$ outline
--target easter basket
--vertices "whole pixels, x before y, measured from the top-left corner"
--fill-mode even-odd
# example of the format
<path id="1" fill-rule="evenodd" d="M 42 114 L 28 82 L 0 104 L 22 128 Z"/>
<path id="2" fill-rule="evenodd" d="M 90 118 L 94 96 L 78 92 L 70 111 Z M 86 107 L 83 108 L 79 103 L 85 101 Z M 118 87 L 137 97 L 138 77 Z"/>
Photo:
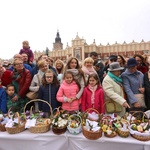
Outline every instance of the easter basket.
<path id="1" fill-rule="evenodd" d="M 77 114 L 73 114 L 69 116 L 68 120 L 68 124 L 67 128 L 70 133 L 73 134 L 79 134 L 81 132 L 82 128 L 81 123 L 82 125 L 82 122 L 81 117 Z"/>
<path id="2" fill-rule="evenodd" d="M 114 125 L 114 118 L 110 117 L 112 116 L 109 116 L 105 115 L 107 116 L 104 115 L 102 119 L 102 129 L 104 133 L 104 136 L 109 138 L 113 138 L 117 136 L 116 127 Z"/>
<path id="3" fill-rule="evenodd" d="M 114 123 L 117 129 L 117 132 L 120 137 L 124 137 L 125 138 L 129 136 L 130 132 L 128 128 L 129 124 L 130 123 L 126 120 L 124 119 L 120 119 L 122 120 L 115 122 L 117 123 Z"/>
<path id="4" fill-rule="evenodd" d="M 35 122 L 34 125 L 29 126 L 31 125 L 29 125 L 28 130 L 32 133 L 44 133 L 49 131 L 50 130 L 51 122 L 51 117 L 49 118 L 42 118 L 38 115 L 40 114 L 33 114 L 33 116 L 35 116 L 36 117 L 32 119 L 34 120 L 30 119 L 28 119 L 27 122 L 29 124 L 31 124 L 28 122 L 33 121 Z M 35 99 L 33 100 L 32 100 L 27 103 L 26 104 L 24 108 L 24 114 L 26 109 L 26 108 L 29 103 L 34 102 L 41 102 L 45 103 L 49 106 L 51 115 L 52 117 L 52 108 L 50 104 L 46 101 L 39 99 Z M 33 108 L 32 106 L 30 109 L 30 115 L 32 115 L 32 107 Z M 28 126 L 26 123 L 26 127 Z"/>
<path id="5" fill-rule="evenodd" d="M 141 111 L 137 111 L 133 113 L 130 119 L 130 124 L 129 128 L 130 132 L 130 135 L 134 138 L 141 141 L 149 141 L 150 139 L 150 126 L 149 119 L 145 113 Z M 136 114 L 136 119 L 134 120 L 132 120 L 132 117 L 135 116 Z M 144 115 L 141 116 L 141 114 L 142 114 Z M 138 113 L 139 115 L 137 115 Z"/>
<path id="6" fill-rule="evenodd" d="M 59 135 L 65 133 L 67 129 L 68 121 L 68 116 L 69 116 L 64 110 L 60 110 L 60 107 L 56 108 L 52 111 L 57 110 L 55 115 L 53 115 L 52 128 L 53 133 Z"/>
<path id="7" fill-rule="evenodd" d="M 96 140 L 100 138 L 101 136 L 102 138 L 102 130 L 100 126 L 100 120 L 101 118 L 99 113 L 96 109 L 92 108 L 89 108 L 89 110 L 88 108 L 82 116 L 82 131 L 84 136 L 88 139 L 92 140 Z M 91 111 L 97 114 L 98 116 L 97 120 L 96 117 L 89 117 L 89 112 L 91 112 Z M 94 131 L 92 127 L 94 124 L 96 130 Z M 88 128 L 88 123 L 90 127 L 90 124 L 92 124 L 93 123 L 93 125 L 91 125 L 91 127 L 92 128 Z"/>
<path id="8" fill-rule="evenodd" d="M 5 124 L 6 126 L 6 121 L 4 116 L 2 115 L 4 114 L 0 114 L 0 131 L 6 131 Z"/>
<path id="9" fill-rule="evenodd" d="M 9 113 L 10 114 L 8 110 L 8 117 L 11 118 L 8 122 L 7 122 L 5 126 L 6 130 L 9 134 L 16 134 L 21 132 L 25 130 L 25 126 L 26 121 L 25 117 L 24 120 L 21 120 L 19 113 L 17 112 L 11 117 L 10 117 Z M 13 124 L 11 127 L 10 124 Z"/>

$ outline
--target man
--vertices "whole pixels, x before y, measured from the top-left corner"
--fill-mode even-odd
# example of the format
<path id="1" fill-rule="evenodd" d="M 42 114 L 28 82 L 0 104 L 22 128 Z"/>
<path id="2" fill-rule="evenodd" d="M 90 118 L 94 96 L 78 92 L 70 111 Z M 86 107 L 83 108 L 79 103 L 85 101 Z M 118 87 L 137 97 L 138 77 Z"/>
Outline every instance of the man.
<path id="1" fill-rule="evenodd" d="M 21 54 L 15 54 L 13 58 L 15 59 L 13 60 L 17 59 L 19 59 L 23 60 L 23 58 Z M 32 70 L 32 69 L 30 65 L 24 63 L 24 68 L 30 71 L 31 74 Z M 12 66 L 8 69 L 12 71 L 13 71 L 14 67 Z"/>

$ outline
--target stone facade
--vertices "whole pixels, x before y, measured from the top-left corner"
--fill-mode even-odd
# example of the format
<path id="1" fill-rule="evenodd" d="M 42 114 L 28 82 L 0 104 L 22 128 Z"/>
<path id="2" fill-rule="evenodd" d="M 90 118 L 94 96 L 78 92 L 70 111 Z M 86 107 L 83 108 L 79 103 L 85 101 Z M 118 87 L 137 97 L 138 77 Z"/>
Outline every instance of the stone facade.
<path id="1" fill-rule="evenodd" d="M 60 59 L 64 61 L 66 61 L 67 58 L 71 56 L 75 56 L 76 57 L 81 61 L 82 61 L 87 57 L 89 56 L 90 52 L 95 51 L 98 53 L 100 59 L 101 57 L 103 60 L 107 59 L 110 55 L 115 54 L 113 55 L 118 55 L 118 54 L 122 55 L 126 57 L 131 57 L 135 54 L 141 54 L 150 55 L 150 40 L 149 42 L 145 42 L 143 39 L 140 43 L 135 42 L 134 40 L 130 43 L 127 44 L 125 41 L 123 44 L 116 43 L 111 45 L 109 43 L 106 45 L 96 45 L 95 40 L 94 40 L 92 44 L 88 45 L 85 40 L 85 39 L 80 38 L 77 33 L 75 40 L 74 38 L 72 41 L 72 45 L 70 46 L 67 45 L 65 49 L 56 49 L 48 52 L 48 55 L 55 60 Z M 35 51 L 34 53 L 35 59 L 39 57 L 42 53 L 45 53 L 45 51 L 41 52 L 39 51 Z"/>

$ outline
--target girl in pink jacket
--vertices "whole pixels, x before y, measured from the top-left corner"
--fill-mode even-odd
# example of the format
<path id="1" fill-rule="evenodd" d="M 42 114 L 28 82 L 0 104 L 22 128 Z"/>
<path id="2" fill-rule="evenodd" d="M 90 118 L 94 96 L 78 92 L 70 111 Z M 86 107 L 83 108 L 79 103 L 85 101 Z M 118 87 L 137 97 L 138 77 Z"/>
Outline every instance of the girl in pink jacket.
<path id="1" fill-rule="evenodd" d="M 99 111 L 99 113 L 103 113 L 105 112 L 104 105 L 104 92 L 101 86 L 100 85 L 100 84 L 97 74 L 93 74 L 89 75 L 87 83 L 88 84 L 84 89 L 81 101 L 81 106 L 83 113 L 86 109 L 93 108 Z"/>
<path id="2" fill-rule="evenodd" d="M 73 73 L 69 71 L 67 71 L 64 73 L 63 82 L 62 81 L 61 85 L 57 93 L 57 97 L 56 95 L 58 101 L 61 102 L 62 102 L 62 109 L 69 111 L 75 111 L 79 110 L 79 106 L 81 102 L 80 99 L 77 99 L 76 96 L 80 89 L 80 87 L 77 81 L 76 82 L 74 78 L 73 80 Z"/>

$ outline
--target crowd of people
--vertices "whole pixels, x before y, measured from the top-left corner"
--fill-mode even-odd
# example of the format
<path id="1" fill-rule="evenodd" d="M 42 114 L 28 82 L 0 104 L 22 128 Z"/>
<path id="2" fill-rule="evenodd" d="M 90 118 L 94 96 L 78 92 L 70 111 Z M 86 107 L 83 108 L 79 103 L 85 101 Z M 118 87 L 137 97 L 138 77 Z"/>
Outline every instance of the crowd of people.
<path id="1" fill-rule="evenodd" d="M 54 60 L 45 54 L 42 54 L 34 63 L 34 56 L 28 41 L 23 41 L 22 48 L 18 53 L 14 55 L 13 64 L 11 65 L 5 63 L 0 62 L 0 111 L 5 114 L 7 114 L 8 110 L 13 108 L 15 112 L 16 111 L 21 112 L 28 101 L 31 100 L 27 95 L 30 91 L 37 93 L 37 98 L 47 101 L 52 107 L 54 109 L 60 106 L 65 110 L 71 112 L 80 110 L 84 112 L 87 108 L 93 108 L 97 110 L 101 113 L 107 113 L 105 107 L 107 98 L 117 103 L 122 107 L 122 111 L 117 113 L 123 117 L 126 111 L 137 109 L 143 110 L 150 109 L 150 60 L 148 56 L 144 56 L 137 54 L 130 58 L 125 58 L 121 55 L 110 55 L 108 60 L 105 64 L 98 58 L 98 54 L 95 52 L 91 52 L 89 57 L 85 58 L 85 60 L 81 63 L 77 58 L 73 57 L 68 58 L 66 64 L 61 60 L 59 59 L 54 62 Z M 36 102 L 31 105 L 35 105 L 35 110 L 42 110 L 47 117 L 50 114 L 48 106 L 45 104 Z"/>

